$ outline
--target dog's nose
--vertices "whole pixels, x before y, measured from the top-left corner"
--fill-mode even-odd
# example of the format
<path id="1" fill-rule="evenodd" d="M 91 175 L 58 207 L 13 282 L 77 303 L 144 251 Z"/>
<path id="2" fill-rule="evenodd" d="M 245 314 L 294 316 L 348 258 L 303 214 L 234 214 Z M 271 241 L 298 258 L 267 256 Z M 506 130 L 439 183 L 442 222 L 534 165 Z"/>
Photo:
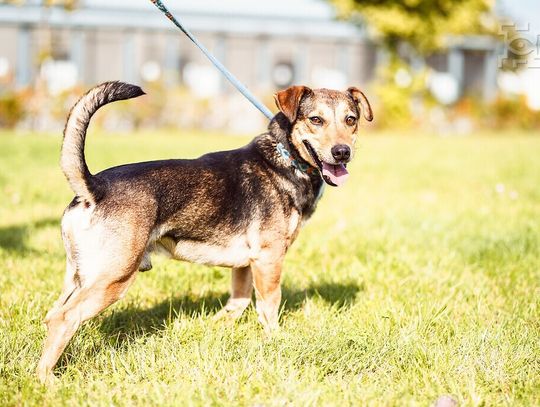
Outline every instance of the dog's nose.
<path id="1" fill-rule="evenodd" d="M 346 145 L 342 144 L 339 144 L 332 147 L 331 152 L 332 155 L 337 162 L 344 163 L 349 161 L 351 153 L 350 147 Z"/>

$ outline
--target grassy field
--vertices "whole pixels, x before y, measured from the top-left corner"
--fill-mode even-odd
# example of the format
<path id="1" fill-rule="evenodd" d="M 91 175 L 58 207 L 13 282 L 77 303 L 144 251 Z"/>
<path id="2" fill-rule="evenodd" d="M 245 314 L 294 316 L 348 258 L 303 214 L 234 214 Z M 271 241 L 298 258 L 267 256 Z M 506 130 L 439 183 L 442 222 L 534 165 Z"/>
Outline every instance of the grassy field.
<path id="1" fill-rule="evenodd" d="M 33 374 L 45 333 L 42 318 L 59 293 L 64 269 L 64 256 L 59 230 L 59 219 L 72 194 L 58 167 L 60 136 L 0 135 L 0 405 L 236 405 L 247 406 L 320 405 L 429 406 L 439 395 L 451 394 L 463 405 L 540 405 L 540 139 L 516 134 L 462 138 L 376 136 L 363 138 L 347 184 L 341 189 L 327 188 L 314 217 L 306 226 L 286 259 L 280 332 L 268 339 L 264 336 L 252 307 L 235 325 L 211 320 L 228 295 L 229 270 L 157 259 L 153 270 L 139 275 L 125 299 L 82 327 L 61 359 L 56 372 L 61 380 L 50 390 L 38 384 Z M 89 135 L 87 154 L 93 172 L 120 163 L 169 157 L 192 157 L 208 151 L 244 145 L 246 138 L 198 134 L 164 133 L 129 136 Z"/>

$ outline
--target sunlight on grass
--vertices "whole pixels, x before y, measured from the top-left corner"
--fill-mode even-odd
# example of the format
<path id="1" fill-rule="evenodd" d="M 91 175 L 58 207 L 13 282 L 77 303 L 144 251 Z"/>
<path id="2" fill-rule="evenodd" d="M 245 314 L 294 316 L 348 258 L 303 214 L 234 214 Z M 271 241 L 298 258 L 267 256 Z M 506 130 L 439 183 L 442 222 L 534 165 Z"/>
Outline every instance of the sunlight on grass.
<path id="1" fill-rule="evenodd" d="M 0 135 L 0 405 L 186 405 L 430 405 L 440 394 L 451 394 L 464 405 L 540 405 L 540 369 L 540 187 L 540 138 L 518 136 L 457 138 L 375 136 L 362 138 L 348 183 L 340 189 L 327 188 L 316 213 L 303 230 L 286 258 L 280 333 L 265 339 L 252 307 L 237 324 L 213 322 L 211 318 L 228 296 L 229 272 L 225 269 L 205 267 L 156 258 L 154 269 L 140 275 L 124 300 L 81 328 L 58 363 L 59 384 L 49 391 L 38 384 L 33 376 L 45 331 L 41 320 L 59 293 L 63 277 L 64 255 L 59 229 L 60 214 L 73 196 L 58 166 L 60 136 Z M 205 134 L 160 132 L 132 136 L 89 134 L 87 157 L 92 172 L 127 162 L 176 157 L 194 157 L 205 152 L 242 146 L 249 138 Z"/>

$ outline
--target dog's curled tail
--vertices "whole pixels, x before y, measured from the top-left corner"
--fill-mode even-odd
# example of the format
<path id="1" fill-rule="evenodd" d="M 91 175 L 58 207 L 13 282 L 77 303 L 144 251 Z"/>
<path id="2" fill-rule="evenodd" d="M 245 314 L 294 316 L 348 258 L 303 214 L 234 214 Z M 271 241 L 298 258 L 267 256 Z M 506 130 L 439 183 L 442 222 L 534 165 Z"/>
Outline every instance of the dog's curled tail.
<path id="1" fill-rule="evenodd" d="M 115 81 L 113 82 L 106 82 L 93 88 L 80 98 L 70 111 L 65 127 L 60 161 L 61 167 L 72 189 L 78 197 L 90 203 L 94 203 L 101 198 L 100 186 L 95 181 L 86 164 L 84 152 L 86 133 L 91 117 L 101 107 L 111 102 L 133 98 L 145 94 L 141 87 L 121 82 Z"/>

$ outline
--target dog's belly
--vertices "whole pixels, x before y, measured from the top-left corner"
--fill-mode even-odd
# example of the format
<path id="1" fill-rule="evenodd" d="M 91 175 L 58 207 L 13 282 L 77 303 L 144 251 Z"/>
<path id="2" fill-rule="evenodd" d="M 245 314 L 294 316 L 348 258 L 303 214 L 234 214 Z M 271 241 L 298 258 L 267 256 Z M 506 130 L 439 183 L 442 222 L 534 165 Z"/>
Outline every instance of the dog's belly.
<path id="1" fill-rule="evenodd" d="M 214 244 L 203 242 L 188 240 L 180 240 L 176 242 L 169 238 L 160 239 L 159 244 L 175 259 L 213 266 L 234 267 L 243 267 L 248 266 L 254 254 L 250 248 L 245 236 L 237 236 L 227 239 L 225 239 L 222 244 Z"/>

